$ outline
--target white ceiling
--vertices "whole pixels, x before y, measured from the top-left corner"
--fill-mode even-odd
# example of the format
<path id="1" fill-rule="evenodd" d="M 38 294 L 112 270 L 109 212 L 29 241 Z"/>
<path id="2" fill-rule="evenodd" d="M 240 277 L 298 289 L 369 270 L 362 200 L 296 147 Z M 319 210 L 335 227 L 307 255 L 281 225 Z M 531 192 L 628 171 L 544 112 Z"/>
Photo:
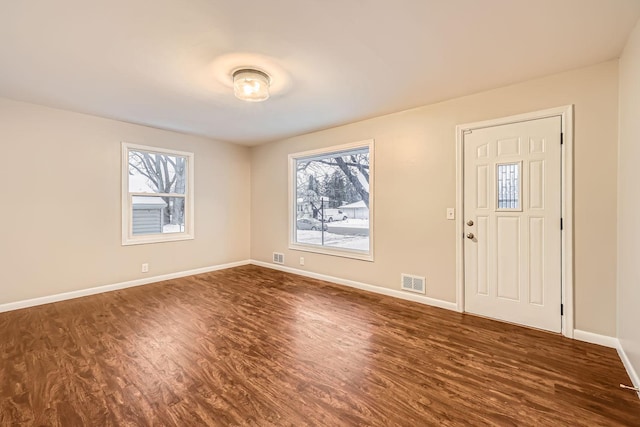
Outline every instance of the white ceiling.
<path id="1" fill-rule="evenodd" d="M 252 145 L 343 124 L 616 58 L 640 13 L 640 0 L 90 0 L 0 0 L 0 96 L 244 144 Z M 262 68 L 273 76 L 274 95 L 264 103 L 245 103 L 234 98 L 230 82 L 231 69 L 248 64 Z"/>

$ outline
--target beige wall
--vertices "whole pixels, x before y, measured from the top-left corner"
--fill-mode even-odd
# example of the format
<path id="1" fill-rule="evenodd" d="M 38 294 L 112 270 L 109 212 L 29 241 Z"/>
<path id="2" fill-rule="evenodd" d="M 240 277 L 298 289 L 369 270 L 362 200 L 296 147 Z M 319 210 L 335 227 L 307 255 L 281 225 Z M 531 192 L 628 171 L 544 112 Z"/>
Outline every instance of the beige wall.
<path id="1" fill-rule="evenodd" d="M 400 272 L 423 275 L 427 277 L 427 297 L 455 302 L 455 222 L 445 220 L 446 208 L 455 206 L 455 125 L 571 104 L 575 104 L 575 250 L 575 328 L 612 337 L 616 335 L 616 191 L 618 80 L 617 60 L 606 63 L 390 115 L 264 145 L 252 149 L 251 199 L 252 213 L 251 255 L 253 259 L 269 262 L 273 251 L 285 253 L 287 266 L 399 290 Z M 375 138 L 375 263 L 288 250 L 287 154 L 370 138 Z M 305 267 L 298 266 L 298 257 L 305 256 Z"/>
<path id="2" fill-rule="evenodd" d="M 640 256 L 640 104 L 640 20 L 630 37 L 620 60 L 620 135 L 619 146 L 618 255 L 618 337 L 636 373 L 640 373 L 640 270 L 638 265 Z"/>
<path id="3" fill-rule="evenodd" d="M 4 187 L 0 223 L 0 304 L 135 279 L 248 259 L 270 261 L 272 251 L 284 252 L 289 266 L 398 290 L 400 272 L 427 276 L 427 297 L 455 302 L 455 222 L 445 220 L 445 208 L 455 206 L 455 125 L 575 103 L 575 328 L 606 335 L 616 336 L 616 221 L 618 82 L 617 60 L 602 64 L 294 138 L 249 149 L 202 138 L 7 100 L 0 99 L 0 137 L 4 161 L 0 173 Z M 288 250 L 287 154 L 370 138 L 376 139 L 376 205 L 375 263 Z M 120 243 L 120 141 L 193 151 L 196 156 L 196 240 L 122 247 Z M 623 131 L 620 148 L 635 156 L 637 148 L 628 142 L 639 137 L 631 116 L 639 112 L 633 96 L 621 99 Z M 628 86 L 637 85 L 631 76 L 638 62 L 636 53 L 628 53 L 621 73 Z M 630 224 L 633 208 L 621 203 L 621 227 Z M 637 238 L 620 243 L 623 257 L 631 258 L 636 251 L 627 249 Z M 149 262 L 151 270 L 146 276 L 139 272 L 142 262 Z M 631 171 L 621 156 L 621 175 Z M 298 256 L 305 255 L 306 267 L 298 266 Z M 624 284 L 621 277 L 621 292 L 632 292 Z M 622 187 L 622 191 L 633 192 L 636 186 Z M 621 261 L 621 275 L 629 274 Z"/>
<path id="4" fill-rule="evenodd" d="M 23 103 L 0 99 L 0 124 L 2 203 L 0 212 L 0 304 L 152 276 L 248 259 L 249 254 L 249 191 L 250 157 L 247 148 L 186 135 Z M 196 239 L 189 241 L 121 247 L 121 210 L 120 195 L 121 141 L 195 152 L 195 213 Z M 150 272 L 145 275 L 140 272 L 142 262 L 150 263 Z"/>

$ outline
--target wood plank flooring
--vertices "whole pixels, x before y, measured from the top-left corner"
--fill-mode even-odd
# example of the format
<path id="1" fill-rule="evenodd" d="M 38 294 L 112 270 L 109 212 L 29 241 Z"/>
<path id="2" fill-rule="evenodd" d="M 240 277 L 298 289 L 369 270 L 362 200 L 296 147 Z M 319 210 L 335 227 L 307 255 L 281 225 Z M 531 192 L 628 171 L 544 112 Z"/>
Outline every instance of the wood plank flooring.
<path id="1" fill-rule="evenodd" d="M 640 399 L 632 392 L 619 390 L 619 383 L 631 384 L 615 350 L 571 340 L 556 335 L 395 299 L 255 266 L 247 266 L 0 314 L 0 426 L 99 426 L 425 426 L 490 425 L 513 426 L 640 426 Z"/>

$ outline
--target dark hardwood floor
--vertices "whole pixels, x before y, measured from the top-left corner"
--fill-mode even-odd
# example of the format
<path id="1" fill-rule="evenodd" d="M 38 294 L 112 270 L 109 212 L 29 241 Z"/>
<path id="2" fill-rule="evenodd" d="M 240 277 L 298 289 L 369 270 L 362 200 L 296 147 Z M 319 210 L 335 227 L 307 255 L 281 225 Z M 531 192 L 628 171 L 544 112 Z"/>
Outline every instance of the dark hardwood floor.
<path id="1" fill-rule="evenodd" d="M 0 425 L 101 426 L 198 425 L 305 426 L 427 426 L 431 425 L 640 426 L 640 399 L 632 392 L 619 389 L 619 383 L 630 383 L 615 350 L 568 339 L 556 335 L 368 293 L 255 266 L 247 266 L 0 314 Z"/>

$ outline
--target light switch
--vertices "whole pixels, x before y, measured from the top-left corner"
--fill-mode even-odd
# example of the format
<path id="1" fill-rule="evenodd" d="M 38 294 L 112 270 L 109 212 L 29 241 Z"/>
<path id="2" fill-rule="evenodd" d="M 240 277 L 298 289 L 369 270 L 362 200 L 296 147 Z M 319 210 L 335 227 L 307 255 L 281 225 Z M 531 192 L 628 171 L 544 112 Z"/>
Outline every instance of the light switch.
<path id="1" fill-rule="evenodd" d="M 455 208 L 447 208 L 447 212 L 446 216 L 448 220 L 454 220 L 455 218 Z"/>

